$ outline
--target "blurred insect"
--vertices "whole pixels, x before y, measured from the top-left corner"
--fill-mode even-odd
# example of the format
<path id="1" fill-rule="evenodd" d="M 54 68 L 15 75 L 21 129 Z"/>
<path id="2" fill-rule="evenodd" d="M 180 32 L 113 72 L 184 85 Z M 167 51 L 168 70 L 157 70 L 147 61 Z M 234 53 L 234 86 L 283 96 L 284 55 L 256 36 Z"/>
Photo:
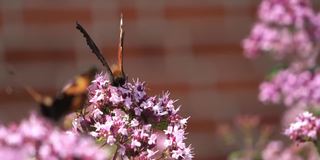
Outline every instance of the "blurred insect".
<path id="1" fill-rule="evenodd" d="M 91 50 L 105 67 L 106 67 L 109 78 L 110 84 L 114 86 L 120 86 L 124 85 L 127 79 L 123 69 L 123 41 L 124 37 L 123 24 L 123 17 L 121 14 L 120 27 L 120 37 L 118 51 L 118 63 L 117 65 L 113 65 L 111 70 L 107 62 L 101 53 L 99 49 L 96 45 L 87 32 L 77 21 L 76 23 L 76 27 L 83 35 L 86 40 L 87 44 L 90 48 Z"/>
<path id="2" fill-rule="evenodd" d="M 97 68 L 92 68 L 84 73 L 75 77 L 72 81 L 65 86 L 60 93 L 53 97 L 43 95 L 33 89 L 32 87 L 26 86 L 25 87 L 26 90 L 40 106 L 40 111 L 42 115 L 54 121 L 58 121 L 63 118 L 67 114 L 78 110 L 83 107 L 87 100 L 87 89 L 94 77 L 97 72 Z"/>

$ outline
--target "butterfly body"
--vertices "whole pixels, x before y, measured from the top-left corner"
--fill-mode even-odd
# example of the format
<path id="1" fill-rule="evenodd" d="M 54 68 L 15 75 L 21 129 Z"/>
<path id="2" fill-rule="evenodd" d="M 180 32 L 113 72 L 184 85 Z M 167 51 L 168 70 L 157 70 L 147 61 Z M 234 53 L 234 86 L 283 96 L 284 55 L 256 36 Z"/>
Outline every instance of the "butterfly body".
<path id="1" fill-rule="evenodd" d="M 73 107 L 72 106 L 72 101 L 74 100 L 75 96 L 70 95 L 66 95 L 62 94 L 64 95 L 57 95 L 51 103 L 41 102 L 40 103 L 40 111 L 42 115 L 54 121 L 59 121 L 61 118 L 62 117 L 68 113 L 71 112 L 71 108 L 75 108 Z"/>
<path id="2" fill-rule="evenodd" d="M 111 85 L 116 86 L 120 86 L 124 85 L 127 80 L 126 76 L 117 65 L 114 65 L 111 70 L 112 70 L 113 78 L 114 79 L 112 83 L 111 84 Z"/>
<path id="3" fill-rule="evenodd" d="M 87 100 L 87 88 L 92 80 L 93 80 L 97 70 L 96 68 L 93 68 L 88 71 L 82 74 L 77 76 L 63 88 L 61 92 L 60 92 L 55 96 L 45 96 L 37 92 L 31 87 L 26 87 L 27 92 L 29 93 L 40 106 L 40 113 L 44 116 L 54 121 L 58 121 L 63 118 L 67 114 L 78 110 L 83 107 Z"/>

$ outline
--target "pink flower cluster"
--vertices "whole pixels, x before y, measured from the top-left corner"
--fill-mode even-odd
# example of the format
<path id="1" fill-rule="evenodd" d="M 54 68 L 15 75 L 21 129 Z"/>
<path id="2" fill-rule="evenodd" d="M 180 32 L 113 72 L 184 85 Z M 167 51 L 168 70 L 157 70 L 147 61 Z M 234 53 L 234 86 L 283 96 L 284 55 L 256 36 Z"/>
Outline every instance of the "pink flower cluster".
<path id="1" fill-rule="evenodd" d="M 34 114 L 32 114 L 27 120 L 23 121 L 19 124 L 13 124 L 7 127 L 3 126 L 0 126 L 0 159 L 11 160 L 15 160 L 44 159 L 49 160 L 62 159 L 69 160 L 73 159 L 86 160 L 102 160 L 106 159 L 106 152 L 100 149 L 91 138 L 87 137 L 80 137 L 80 136 L 65 132 L 53 127 L 50 122 L 48 122 L 44 119 Z"/>
<path id="2" fill-rule="evenodd" d="M 301 71 L 297 71 L 290 69 L 281 70 L 269 81 L 263 82 L 260 86 L 260 92 L 259 97 L 260 101 L 265 102 L 279 103 L 282 101 L 287 106 L 292 106 L 309 107 L 316 106 L 320 104 L 320 75 L 319 71 L 313 71 L 309 70 Z"/>
<path id="3" fill-rule="evenodd" d="M 302 158 L 294 153 L 292 149 L 288 148 L 285 148 L 283 143 L 280 141 L 271 141 L 262 152 L 262 156 L 263 160 L 302 160 Z"/>
<path id="4" fill-rule="evenodd" d="M 291 123 L 289 128 L 285 130 L 285 134 L 293 140 L 300 142 L 312 141 L 313 142 L 317 141 L 320 128 L 320 119 L 313 116 L 310 112 L 305 112 L 299 115 L 298 114 L 307 109 L 314 109 L 320 105 L 320 74 L 317 64 L 317 58 L 320 51 L 320 14 L 312 8 L 312 4 L 310 0 L 262 0 L 258 12 L 258 20 L 254 26 L 249 36 L 243 42 L 243 47 L 245 51 L 245 56 L 249 58 L 254 58 L 263 54 L 267 54 L 278 60 L 283 60 L 288 68 L 279 69 L 276 73 L 272 73 L 271 78 L 260 85 L 259 99 L 263 102 L 269 102 L 277 104 L 283 103 L 286 106 L 291 107 L 284 117 L 286 123 Z M 262 154 L 262 158 L 266 160 L 301 160 L 306 158 L 299 155 L 291 148 L 285 148 L 282 143 L 278 141 L 274 141 L 269 144 Z M 298 115 L 292 124 L 293 115 Z M 314 159 L 319 159 L 319 157 L 313 158 L 308 157 L 309 160 Z"/>
<path id="5" fill-rule="evenodd" d="M 253 58 L 263 53 L 270 53 L 277 59 L 282 59 L 286 57 L 296 57 L 302 59 L 307 59 L 314 54 L 314 50 L 318 50 L 317 46 L 320 36 L 319 32 L 320 28 L 320 24 L 319 17 L 311 7 L 309 0 L 263 0 L 258 11 L 258 22 L 254 26 L 250 34 L 243 42 L 243 46 L 245 51 L 245 55 L 249 58 Z"/>
<path id="6" fill-rule="evenodd" d="M 312 146 L 308 145 L 297 145 L 285 146 L 283 142 L 279 141 L 270 141 L 267 145 L 262 151 L 262 159 L 265 160 L 318 160 L 319 158 L 319 156 L 317 152 L 313 149 L 312 150 Z M 300 154 L 303 153 L 305 154 Z"/>
<path id="7" fill-rule="evenodd" d="M 307 112 L 305 112 L 301 114 L 297 117 L 295 122 L 290 124 L 289 128 L 286 129 L 284 134 L 290 137 L 290 139 L 291 139 L 298 142 L 315 141 L 318 139 L 318 135 L 320 130 L 320 119 L 314 116 L 310 113 L 306 111 Z"/>
<path id="8" fill-rule="evenodd" d="M 192 159 L 193 155 L 190 144 L 188 147 L 184 142 L 186 133 L 185 133 L 187 118 L 183 118 L 176 113 L 180 110 L 174 107 L 174 100 L 169 99 L 169 94 L 167 93 L 159 97 L 151 97 L 147 96 L 144 83 L 137 81 L 133 83 L 126 83 L 120 87 L 114 87 L 109 84 L 108 77 L 104 74 L 97 75 L 89 89 L 90 109 L 83 114 L 80 114 L 74 121 L 74 129 L 78 132 L 83 133 L 87 133 L 106 144 L 117 146 L 116 156 L 126 159 L 136 158 L 141 159 L 167 159 L 171 158 L 176 159 Z"/>

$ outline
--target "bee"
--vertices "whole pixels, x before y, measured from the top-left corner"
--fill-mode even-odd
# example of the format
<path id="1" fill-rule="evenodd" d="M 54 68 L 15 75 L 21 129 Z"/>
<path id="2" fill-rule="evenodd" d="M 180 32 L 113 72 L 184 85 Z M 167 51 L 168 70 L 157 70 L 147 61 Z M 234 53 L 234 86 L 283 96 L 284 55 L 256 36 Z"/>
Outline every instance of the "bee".
<path id="1" fill-rule="evenodd" d="M 40 106 L 40 113 L 45 117 L 56 122 L 62 119 L 67 114 L 78 110 L 82 108 L 87 101 L 87 88 L 90 84 L 94 77 L 97 72 L 97 70 L 95 67 L 82 74 L 77 76 L 69 83 L 62 89 L 62 91 L 55 96 L 52 97 L 43 95 L 38 92 L 31 87 L 25 85 L 25 89 L 33 98 Z"/>
<path id="2" fill-rule="evenodd" d="M 114 65 L 113 65 L 111 69 L 110 68 L 107 62 L 93 40 L 91 38 L 85 29 L 77 22 L 76 23 L 76 27 L 83 35 L 86 40 L 87 44 L 91 50 L 93 54 L 97 55 L 96 56 L 100 61 L 106 69 L 106 71 L 109 77 L 110 84 L 113 86 L 120 86 L 124 85 L 127 80 L 127 77 L 124 72 L 123 67 L 123 41 L 124 37 L 123 24 L 123 17 L 121 14 L 120 25 L 120 36 L 118 50 L 118 64 Z"/>

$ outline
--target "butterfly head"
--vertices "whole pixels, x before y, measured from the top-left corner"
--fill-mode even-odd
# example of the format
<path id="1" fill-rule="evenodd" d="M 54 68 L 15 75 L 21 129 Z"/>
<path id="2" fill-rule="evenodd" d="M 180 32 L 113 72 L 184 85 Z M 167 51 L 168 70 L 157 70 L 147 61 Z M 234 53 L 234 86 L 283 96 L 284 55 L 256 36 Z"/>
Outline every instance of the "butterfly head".
<path id="1" fill-rule="evenodd" d="M 121 69 L 119 66 L 115 65 L 113 66 L 112 67 L 112 73 L 113 77 L 111 81 L 111 85 L 114 86 L 119 87 L 117 86 L 121 86 L 125 84 L 127 80 L 127 76 L 125 74 Z"/>
<path id="2" fill-rule="evenodd" d="M 121 76 L 119 77 L 115 77 L 114 80 L 111 85 L 114 86 L 118 87 L 119 86 L 123 86 L 125 83 L 127 79 L 125 76 Z"/>

